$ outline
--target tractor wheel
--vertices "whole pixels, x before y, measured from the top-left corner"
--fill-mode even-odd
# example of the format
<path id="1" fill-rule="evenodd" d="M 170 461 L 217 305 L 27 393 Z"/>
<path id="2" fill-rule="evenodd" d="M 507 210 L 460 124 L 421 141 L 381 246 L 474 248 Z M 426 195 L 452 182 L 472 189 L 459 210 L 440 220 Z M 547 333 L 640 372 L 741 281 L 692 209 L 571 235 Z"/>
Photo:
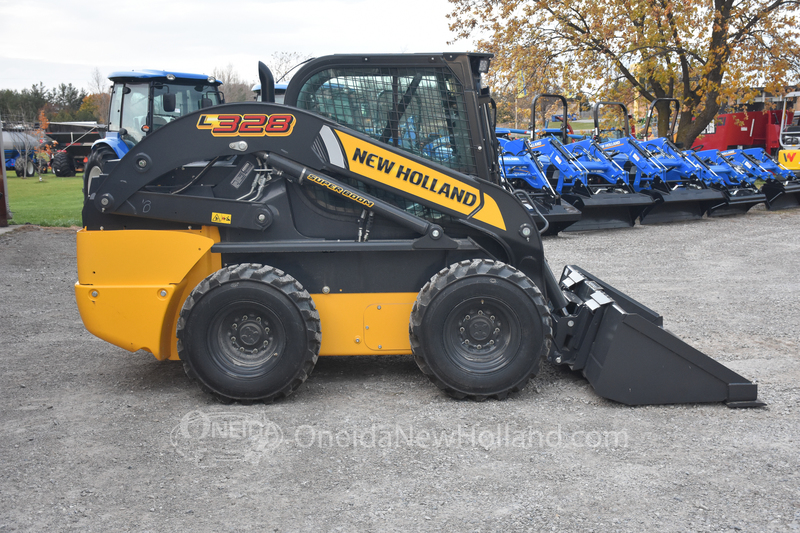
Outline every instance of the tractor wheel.
<path id="1" fill-rule="evenodd" d="M 271 401 L 287 396 L 299 387 L 309 376 L 317 360 L 321 341 L 320 317 L 310 296 L 294 278 L 273 267 L 256 264 L 239 264 L 222 269 L 203 280 L 191 293 L 184 304 L 177 325 L 178 351 L 187 375 L 223 401 Z"/>
<path id="2" fill-rule="evenodd" d="M 18 177 L 31 177 L 35 175 L 36 171 L 36 167 L 33 161 L 29 159 L 20 157 L 16 159 L 15 164 L 15 171 Z"/>
<path id="3" fill-rule="evenodd" d="M 410 322 L 410 342 L 417 365 L 441 390 L 458 399 L 467 397 L 479 401 L 491 397 L 503 400 L 509 393 L 521 390 L 530 378 L 538 373 L 542 356 L 548 353 L 552 340 L 552 328 L 549 310 L 540 291 L 529 278 L 509 265 L 491 260 L 467 260 L 452 265 L 434 275 L 420 292 L 412 310 Z"/>
<path id="4" fill-rule="evenodd" d="M 110 160 L 117 159 L 116 153 L 109 146 L 101 146 L 92 150 L 84 169 L 84 187 L 83 191 L 85 196 L 89 196 L 90 187 L 92 180 L 96 179 L 103 173 L 106 162 Z"/>
<path id="5" fill-rule="evenodd" d="M 70 177 L 75 175 L 75 168 L 71 157 L 65 152 L 57 152 L 54 156 L 51 164 L 54 174 L 58 177 Z"/>

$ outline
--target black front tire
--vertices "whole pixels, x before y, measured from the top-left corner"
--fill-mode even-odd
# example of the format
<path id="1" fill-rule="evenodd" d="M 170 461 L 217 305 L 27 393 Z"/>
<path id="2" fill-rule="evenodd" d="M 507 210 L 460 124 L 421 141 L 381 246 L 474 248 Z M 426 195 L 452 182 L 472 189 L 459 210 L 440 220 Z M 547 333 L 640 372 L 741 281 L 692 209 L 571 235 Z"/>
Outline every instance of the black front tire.
<path id="1" fill-rule="evenodd" d="M 481 401 L 491 397 L 504 400 L 509 393 L 521 390 L 530 379 L 538 373 L 542 357 L 548 353 L 552 342 L 552 327 L 549 310 L 540 291 L 527 276 L 503 262 L 476 259 L 459 262 L 435 274 L 420 292 L 413 307 L 410 322 L 410 340 L 413 354 L 420 369 L 441 389 L 455 398 L 468 398 Z"/>
<path id="2" fill-rule="evenodd" d="M 316 363 L 321 345 L 321 331 L 319 315 L 310 296 L 294 278 L 272 267 L 246 263 L 221 269 L 204 280 L 194 289 L 184 304 L 177 325 L 178 351 L 187 375 L 223 401 L 261 401 L 268 402 L 288 396 L 307 379 Z"/>
<path id="3" fill-rule="evenodd" d="M 92 150 L 87 162 L 84 171 L 84 195 L 88 197 L 90 190 L 91 182 L 99 177 L 104 171 L 105 164 L 109 161 L 117 158 L 116 154 L 109 146 L 101 146 Z"/>
<path id="4" fill-rule="evenodd" d="M 75 175 L 75 167 L 72 158 L 65 152 L 57 152 L 54 156 L 51 164 L 54 174 L 58 177 L 71 177 Z"/>

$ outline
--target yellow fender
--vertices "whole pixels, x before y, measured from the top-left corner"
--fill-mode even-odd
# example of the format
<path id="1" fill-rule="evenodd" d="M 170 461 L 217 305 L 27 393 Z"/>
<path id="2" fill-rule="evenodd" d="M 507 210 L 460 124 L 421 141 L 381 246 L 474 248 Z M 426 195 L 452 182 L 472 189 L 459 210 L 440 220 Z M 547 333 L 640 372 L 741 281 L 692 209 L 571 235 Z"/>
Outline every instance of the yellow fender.
<path id="1" fill-rule="evenodd" d="M 201 280 L 221 267 L 219 254 L 211 254 L 210 249 L 220 239 L 216 227 L 204 227 L 200 230 L 174 231 L 150 230 L 78 231 L 77 239 L 78 281 L 75 286 L 76 302 L 86 329 L 98 337 L 132 352 L 143 349 L 151 353 L 159 360 L 178 359 L 175 330 L 180 307 L 189 293 Z"/>

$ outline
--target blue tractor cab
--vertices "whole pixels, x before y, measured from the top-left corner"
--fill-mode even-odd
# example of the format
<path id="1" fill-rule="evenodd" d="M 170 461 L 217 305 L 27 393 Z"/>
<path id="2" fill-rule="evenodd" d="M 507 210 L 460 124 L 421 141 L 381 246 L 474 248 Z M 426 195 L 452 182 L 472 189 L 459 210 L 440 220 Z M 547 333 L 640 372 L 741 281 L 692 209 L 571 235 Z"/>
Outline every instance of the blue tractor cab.
<path id="1" fill-rule="evenodd" d="M 224 102 L 224 97 L 219 88 L 221 83 L 212 76 L 156 70 L 115 71 L 107 77 L 113 82 L 109 113 L 108 130 L 104 138 L 94 142 L 84 172 L 84 192 L 89 197 L 92 181 L 102 174 L 106 161 L 123 158 L 135 145 L 164 125 L 192 112 Z"/>
<path id="2" fill-rule="evenodd" d="M 280 104 L 284 104 L 284 98 L 288 84 L 284 83 L 274 83 L 274 103 Z M 254 99 L 259 102 L 261 98 L 261 83 L 255 83 L 251 89 L 254 94 Z"/>

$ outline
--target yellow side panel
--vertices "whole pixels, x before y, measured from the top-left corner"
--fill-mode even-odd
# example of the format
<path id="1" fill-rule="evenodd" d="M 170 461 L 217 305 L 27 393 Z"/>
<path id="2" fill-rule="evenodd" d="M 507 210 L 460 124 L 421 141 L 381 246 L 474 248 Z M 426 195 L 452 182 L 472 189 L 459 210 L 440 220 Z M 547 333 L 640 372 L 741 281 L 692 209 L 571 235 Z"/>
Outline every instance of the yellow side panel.
<path id="1" fill-rule="evenodd" d="M 215 227 L 205 227 L 201 230 L 179 231 L 128 230 L 78 232 L 78 282 L 75 287 L 77 304 L 83 321 L 88 331 L 109 342 L 130 351 L 144 349 L 154 354 L 159 359 L 178 359 L 175 332 L 180 308 L 191 290 L 204 278 L 221 267 L 219 254 L 211 254 L 210 249 L 220 238 Z"/>
<path id="2" fill-rule="evenodd" d="M 115 286 L 105 285 L 91 286 L 76 284 L 75 288 L 77 305 L 87 331 L 115 345 L 133 352 L 142 349 L 149 351 L 161 359 L 161 340 L 162 326 L 175 292 L 175 286 L 167 284 L 152 286 Z M 167 295 L 162 297 L 162 291 Z"/>
<path id="3" fill-rule="evenodd" d="M 187 273 L 216 241 L 201 230 L 190 231 L 134 230 L 97 231 L 80 230 L 77 235 L 78 279 L 81 285 L 104 284 L 137 285 L 153 285 L 179 283 Z M 217 231 L 217 243 L 219 239 Z"/>
<path id="4" fill-rule="evenodd" d="M 796 171 L 800 170 L 800 150 L 781 150 L 778 157 L 779 163 L 791 170 Z"/>
<path id="5" fill-rule="evenodd" d="M 311 294 L 320 316 L 322 333 L 322 342 L 320 355 L 365 355 L 388 354 L 411 354 L 408 332 L 411 309 L 417 295 L 416 293 L 364 293 L 362 294 Z"/>

